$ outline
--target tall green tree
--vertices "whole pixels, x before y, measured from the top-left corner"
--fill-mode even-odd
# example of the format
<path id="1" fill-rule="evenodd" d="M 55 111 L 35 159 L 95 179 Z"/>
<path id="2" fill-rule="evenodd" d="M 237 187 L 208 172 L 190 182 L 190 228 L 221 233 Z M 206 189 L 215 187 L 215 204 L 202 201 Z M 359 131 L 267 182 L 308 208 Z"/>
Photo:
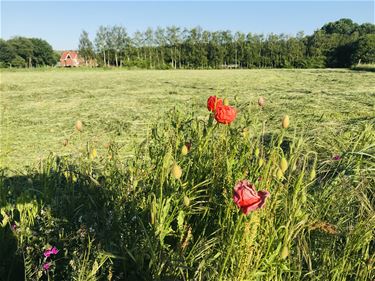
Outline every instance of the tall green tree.
<path id="1" fill-rule="evenodd" d="M 0 67 L 10 67 L 12 66 L 12 62 L 16 57 L 17 54 L 11 44 L 10 44 L 6 41 L 2 39 L 0 39 Z"/>
<path id="2" fill-rule="evenodd" d="M 89 38 L 89 33 L 84 30 L 83 30 L 80 36 L 79 41 L 79 55 L 84 59 L 86 66 L 88 62 L 88 61 L 92 60 L 95 57 L 94 48 L 93 44 Z"/>
<path id="3" fill-rule="evenodd" d="M 30 42 L 31 41 L 33 46 L 32 59 L 32 65 L 37 67 L 40 66 L 45 66 L 47 65 L 52 66 L 56 64 L 58 60 L 52 47 L 48 42 L 42 39 L 36 38 L 30 38 Z"/>
<path id="4" fill-rule="evenodd" d="M 33 45 L 32 41 L 28 38 L 22 37 L 15 37 L 7 41 L 12 47 L 15 51 L 17 55 L 23 59 L 27 64 L 28 67 L 32 67 L 33 49 Z"/>
<path id="5" fill-rule="evenodd" d="M 107 27 L 101 26 L 100 26 L 96 33 L 95 42 L 95 44 L 97 52 L 101 54 L 103 59 L 103 65 L 106 66 L 107 64 L 106 56 L 106 52 L 108 49 L 107 41 L 106 39 L 108 31 Z"/>
<path id="6" fill-rule="evenodd" d="M 352 64 L 369 63 L 375 63 L 375 34 L 368 34 L 363 36 L 356 42 L 353 45 Z"/>

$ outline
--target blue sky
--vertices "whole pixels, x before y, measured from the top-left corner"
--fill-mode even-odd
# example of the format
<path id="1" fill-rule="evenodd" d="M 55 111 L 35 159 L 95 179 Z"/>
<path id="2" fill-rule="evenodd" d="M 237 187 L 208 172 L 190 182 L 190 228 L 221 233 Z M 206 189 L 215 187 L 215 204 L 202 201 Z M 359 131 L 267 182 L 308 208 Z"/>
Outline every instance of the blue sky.
<path id="1" fill-rule="evenodd" d="M 153 1 L 149 2 L 141 1 L 40 1 L 7 1 L 1 0 L 1 38 L 8 39 L 16 35 L 46 39 L 56 50 L 77 49 L 79 35 L 83 29 L 89 32 L 91 39 L 95 37 L 95 32 L 100 25 L 123 24 L 130 33 L 152 27 L 174 25 L 191 28 L 198 25 L 205 29 L 212 30 L 227 30 L 257 33 L 282 33 L 294 35 L 299 31 L 304 31 L 307 35 L 319 28 L 325 23 L 343 18 L 349 18 L 359 23 L 369 22 L 374 23 L 374 1 L 241 1 L 237 2 L 231 1 Z"/>

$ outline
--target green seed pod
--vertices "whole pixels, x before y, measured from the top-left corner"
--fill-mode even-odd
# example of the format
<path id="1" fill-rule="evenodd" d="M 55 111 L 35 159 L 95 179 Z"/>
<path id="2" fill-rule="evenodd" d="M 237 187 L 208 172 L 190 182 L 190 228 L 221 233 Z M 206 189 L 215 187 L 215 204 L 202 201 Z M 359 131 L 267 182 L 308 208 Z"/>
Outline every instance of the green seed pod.
<path id="1" fill-rule="evenodd" d="M 285 115 L 282 120 L 282 128 L 287 129 L 289 126 L 289 116 L 287 115 Z"/>
<path id="2" fill-rule="evenodd" d="M 185 195 L 183 201 L 184 199 L 184 204 L 187 208 L 190 204 L 190 200 L 189 197 Z"/>
<path id="3" fill-rule="evenodd" d="M 287 246 L 288 245 L 284 245 L 282 250 L 280 254 L 280 258 L 283 260 L 287 258 L 289 255 L 289 250 Z"/>
<path id="4" fill-rule="evenodd" d="M 229 102 L 228 98 L 224 98 L 223 103 L 223 105 L 228 106 L 229 104 Z"/>
<path id="5" fill-rule="evenodd" d="M 309 180 L 310 178 L 310 181 L 314 180 L 316 177 L 316 172 L 315 168 L 313 168 L 310 173 Z"/>
<path id="6" fill-rule="evenodd" d="M 184 156 L 188 154 L 188 148 L 185 144 L 183 147 L 182 145 L 181 154 Z"/>
<path id="7" fill-rule="evenodd" d="M 280 162 L 280 169 L 281 169 L 284 174 L 285 172 L 288 168 L 288 163 L 285 157 L 282 157 L 281 161 Z"/>
<path id="8" fill-rule="evenodd" d="M 259 168 L 263 166 L 264 162 L 264 161 L 261 157 L 258 162 L 258 164 Z"/>
<path id="9" fill-rule="evenodd" d="M 176 163 L 175 163 L 172 168 L 171 172 L 172 176 L 176 179 L 180 179 L 182 175 L 182 170 L 180 166 Z"/>
<path id="10" fill-rule="evenodd" d="M 276 176 L 278 180 L 281 180 L 282 179 L 284 175 L 281 169 L 279 168 L 277 171 Z"/>
<path id="11" fill-rule="evenodd" d="M 254 152 L 255 156 L 258 157 L 260 152 L 259 148 L 257 147 Z"/>

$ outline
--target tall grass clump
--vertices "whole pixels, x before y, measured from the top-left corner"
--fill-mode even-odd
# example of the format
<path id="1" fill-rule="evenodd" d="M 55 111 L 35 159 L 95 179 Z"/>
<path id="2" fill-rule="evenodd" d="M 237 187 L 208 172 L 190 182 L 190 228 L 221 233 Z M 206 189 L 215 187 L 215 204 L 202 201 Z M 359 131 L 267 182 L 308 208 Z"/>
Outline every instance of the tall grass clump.
<path id="1" fill-rule="evenodd" d="M 262 107 L 240 106 L 236 109 L 215 99 L 207 119 L 185 110 L 174 109 L 167 113 L 163 121 L 156 124 L 142 143 L 136 146 L 132 157 L 120 157 L 117 144 L 112 142 L 97 151 L 92 143 L 83 144 L 79 142 L 80 136 L 73 136 L 68 145 L 77 145 L 77 153 L 61 156 L 52 154 L 35 168 L 22 175 L 10 176 L 7 171 L 2 171 L 0 190 L 1 225 L 0 230 L 0 274 L 4 280 L 371 280 L 374 276 L 374 228 L 375 224 L 374 201 L 375 137 L 373 126 L 360 127 L 314 143 L 293 127 L 293 118 L 284 118 L 279 130 L 271 133 L 261 116 Z M 257 192 L 267 192 L 262 208 L 249 199 L 243 203 L 254 207 L 250 212 L 239 209 L 234 201 L 234 188 L 244 180 Z M 43 253 L 53 246 L 59 250 L 57 254 L 46 258 Z M 74 134 L 84 134 L 85 130 L 77 130 Z"/>

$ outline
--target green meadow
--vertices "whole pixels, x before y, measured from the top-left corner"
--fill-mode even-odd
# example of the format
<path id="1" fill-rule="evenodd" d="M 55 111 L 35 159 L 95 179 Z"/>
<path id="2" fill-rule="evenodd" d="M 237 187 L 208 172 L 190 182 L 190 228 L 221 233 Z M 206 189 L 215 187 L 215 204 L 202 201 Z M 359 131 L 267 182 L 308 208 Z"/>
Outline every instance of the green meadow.
<path id="1" fill-rule="evenodd" d="M 335 133 L 341 129 L 373 122 L 375 107 L 374 73 L 333 69 L 323 70 L 193 70 L 164 71 L 84 70 L 71 69 L 50 71 L 18 71 L 1 73 L 1 105 L 2 109 L 1 138 L 1 166 L 13 169 L 21 169 L 27 165 L 31 166 L 52 152 L 65 155 L 73 150 L 72 146 L 63 147 L 64 140 L 73 137 L 75 120 L 82 120 L 85 126 L 85 132 L 81 137 L 83 141 L 93 141 L 99 150 L 108 141 L 115 141 L 124 146 L 122 150 L 124 154 L 130 150 L 129 144 L 141 141 L 146 137 L 152 125 L 163 120 L 164 113 L 175 107 L 193 113 L 204 119 L 208 115 L 204 106 L 208 96 L 213 95 L 228 97 L 232 104 L 252 115 L 271 129 L 278 128 L 279 121 L 285 113 L 289 115 L 293 127 L 316 139 L 322 139 Z M 266 106 L 261 112 L 257 106 L 257 101 L 260 96 L 266 97 Z"/>
<path id="2" fill-rule="evenodd" d="M 283 69 L 231 70 L 168 70 L 164 71 L 136 70 L 51 69 L 47 70 L 1 71 L 0 229 L 0 280 L 220 280 L 375 280 L 375 208 L 375 73 L 342 69 L 302 70 Z M 267 191 L 270 195 L 263 206 L 245 215 L 233 200 L 235 185 L 242 180 L 248 180 L 256 191 Z M 214 95 L 225 99 L 237 110 L 237 118 L 229 125 L 218 124 L 207 109 L 207 98 Z M 289 115 L 289 125 L 282 127 L 282 118 Z M 259 97 L 265 97 L 265 106 L 258 106 Z M 82 128 L 75 128 L 76 120 L 82 121 Z M 49 252 L 55 246 L 58 252 Z"/>

